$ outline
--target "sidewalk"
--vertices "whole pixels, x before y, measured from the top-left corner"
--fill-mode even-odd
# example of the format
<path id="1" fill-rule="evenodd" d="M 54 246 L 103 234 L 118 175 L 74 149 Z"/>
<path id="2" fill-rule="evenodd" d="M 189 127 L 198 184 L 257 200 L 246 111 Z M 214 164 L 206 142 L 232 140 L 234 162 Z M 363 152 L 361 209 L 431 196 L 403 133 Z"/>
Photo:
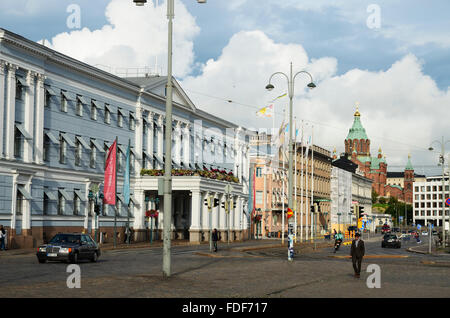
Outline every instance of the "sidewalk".
<path id="1" fill-rule="evenodd" d="M 429 254 L 429 245 L 427 244 L 422 244 L 415 247 L 411 247 L 407 249 L 407 251 L 415 253 L 424 254 Z M 450 248 L 448 247 L 444 250 L 445 249 L 441 248 L 436 249 L 436 247 L 433 243 L 431 250 L 431 254 L 429 255 L 438 256 L 450 256 Z"/>

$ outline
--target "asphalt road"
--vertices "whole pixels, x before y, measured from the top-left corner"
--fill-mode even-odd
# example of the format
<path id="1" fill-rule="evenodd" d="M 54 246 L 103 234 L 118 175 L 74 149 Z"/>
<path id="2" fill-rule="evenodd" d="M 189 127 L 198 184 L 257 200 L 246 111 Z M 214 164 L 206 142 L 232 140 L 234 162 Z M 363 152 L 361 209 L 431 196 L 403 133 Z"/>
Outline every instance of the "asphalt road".
<path id="1" fill-rule="evenodd" d="M 363 262 L 361 279 L 354 279 L 351 261 L 345 257 L 349 254 L 350 246 L 344 246 L 334 255 L 332 247 L 313 249 L 312 245 L 300 249 L 292 262 L 287 261 L 287 248 L 276 248 L 241 251 L 236 248 L 261 245 L 274 242 L 262 241 L 230 244 L 235 250 L 230 250 L 226 243 L 219 244 L 219 253 L 209 253 L 209 245 L 193 246 L 172 246 L 172 276 L 168 279 L 162 279 L 162 248 L 105 251 L 97 263 L 85 262 L 80 263 L 81 275 L 81 288 L 68 289 L 66 282 L 69 275 L 66 271 L 68 264 L 62 263 L 53 263 L 39 264 L 35 255 L 22 255 L 0 258 L 1 278 L 0 297 L 173 297 L 190 298 L 205 297 L 209 298 L 222 297 L 228 298 L 239 297 L 279 297 L 283 298 L 300 297 L 450 297 L 450 257 L 437 257 L 407 252 L 405 248 L 418 245 L 414 241 L 404 242 L 401 249 L 381 248 L 381 237 L 366 240 L 366 257 Z M 368 264 L 377 264 L 380 268 L 381 288 L 368 288 L 366 281 L 371 273 L 366 272 Z"/>

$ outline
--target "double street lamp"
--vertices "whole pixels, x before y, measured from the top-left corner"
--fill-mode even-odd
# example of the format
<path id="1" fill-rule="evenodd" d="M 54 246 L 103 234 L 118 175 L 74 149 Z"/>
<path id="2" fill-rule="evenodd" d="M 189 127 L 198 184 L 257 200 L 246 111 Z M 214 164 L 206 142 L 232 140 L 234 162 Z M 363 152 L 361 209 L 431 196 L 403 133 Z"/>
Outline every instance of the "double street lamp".
<path id="1" fill-rule="evenodd" d="M 294 149 L 293 142 L 293 107 L 294 85 L 296 76 L 302 73 L 307 74 L 310 78 L 310 83 L 306 86 L 312 89 L 316 87 L 313 81 L 311 74 L 306 71 L 300 71 L 293 75 L 292 68 L 292 61 L 290 64 L 290 72 L 289 76 L 282 72 L 276 72 L 271 75 L 269 79 L 269 83 L 265 88 L 270 91 L 274 89 L 274 85 L 271 84 L 272 77 L 278 74 L 283 75 L 287 80 L 288 87 L 289 105 L 289 157 L 288 180 L 288 207 L 292 209 L 293 207 L 293 153 Z"/>
<path id="2" fill-rule="evenodd" d="M 450 142 L 450 140 L 444 141 L 444 137 L 442 135 L 442 139 L 441 142 L 437 140 L 433 141 L 431 145 L 434 143 L 440 144 L 441 148 L 441 152 L 439 160 L 439 163 L 442 167 L 442 220 L 442 231 L 443 247 L 445 248 L 446 244 L 445 227 L 445 218 L 446 220 L 445 213 L 446 200 L 445 195 L 445 158 L 444 160 L 445 152 L 445 145 Z M 434 150 L 432 146 L 430 146 L 428 150 L 433 151 Z"/>
<path id="3" fill-rule="evenodd" d="M 171 257 L 170 253 L 171 243 L 172 195 L 172 178 L 171 174 L 172 166 L 171 154 L 172 142 L 172 90 L 172 46 L 173 30 L 174 8 L 174 0 L 167 0 L 168 35 L 168 64 L 167 83 L 166 106 L 166 125 L 165 146 L 165 167 L 164 180 L 164 210 L 163 233 L 163 277 L 171 277 Z M 138 6 L 144 6 L 147 0 L 132 0 Z M 198 3 L 206 3 L 207 0 L 197 0 Z"/>

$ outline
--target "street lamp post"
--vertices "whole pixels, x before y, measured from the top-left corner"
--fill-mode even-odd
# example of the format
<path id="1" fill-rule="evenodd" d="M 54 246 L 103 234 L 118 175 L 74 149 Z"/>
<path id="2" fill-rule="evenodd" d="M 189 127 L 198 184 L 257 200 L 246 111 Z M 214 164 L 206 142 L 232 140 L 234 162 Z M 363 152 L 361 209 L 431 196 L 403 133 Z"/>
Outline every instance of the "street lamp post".
<path id="1" fill-rule="evenodd" d="M 444 142 L 444 138 L 442 135 L 442 141 L 440 142 L 436 140 L 431 143 L 437 143 L 441 145 L 440 163 L 442 166 L 442 219 L 442 232 L 443 246 L 445 249 L 446 245 L 445 224 L 445 207 L 446 205 L 445 200 L 446 202 L 445 193 L 445 144 L 450 143 L 450 139 Z M 430 146 L 429 149 L 431 151 L 435 150 Z"/>
<path id="2" fill-rule="evenodd" d="M 288 207 L 292 209 L 293 207 L 293 127 L 293 107 L 294 85 L 296 76 L 301 73 L 305 73 L 309 76 L 311 80 L 307 87 L 312 88 L 316 87 L 313 81 L 311 74 L 306 71 L 300 71 L 293 75 L 292 70 L 292 61 L 290 64 L 290 72 L 289 76 L 282 72 L 276 72 L 271 75 L 269 79 L 269 83 L 265 88 L 270 91 L 275 87 L 271 83 L 272 77 L 278 74 L 282 75 L 286 77 L 288 86 L 289 104 L 289 155 L 288 188 Z"/>
<path id="3" fill-rule="evenodd" d="M 174 10 L 174 0 L 167 0 L 168 35 L 168 66 L 167 83 L 166 106 L 166 129 L 165 144 L 166 148 L 165 157 L 166 158 L 164 168 L 165 168 L 164 179 L 164 198 L 163 249 L 163 277 L 171 277 L 171 256 L 170 252 L 171 244 L 171 227 L 172 193 L 172 178 L 171 174 L 172 166 L 171 154 L 172 140 L 172 61 L 172 46 Z M 148 0 L 132 0 L 138 6 L 143 6 Z M 206 3 L 206 0 L 197 0 L 198 3 Z"/>

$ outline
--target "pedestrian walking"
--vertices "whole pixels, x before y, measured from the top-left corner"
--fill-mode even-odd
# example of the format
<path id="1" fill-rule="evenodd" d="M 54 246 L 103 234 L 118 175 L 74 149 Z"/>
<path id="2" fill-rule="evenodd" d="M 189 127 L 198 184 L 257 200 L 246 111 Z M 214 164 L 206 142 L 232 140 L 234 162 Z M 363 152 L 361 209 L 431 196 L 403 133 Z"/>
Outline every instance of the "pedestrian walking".
<path id="1" fill-rule="evenodd" d="M 218 233 L 217 229 L 214 229 L 212 235 L 212 239 L 214 247 L 214 252 L 217 252 L 218 247 L 216 246 L 218 246 L 217 242 L 221 239 L 220 233 Z"/>
<path id="2" fill-rule="evenodd" d="M 3 226 L 4 225 L 0 225 L 0 250 L 6 250 L 5 246 L 6 236 L 6 231 Z"/>
<path id="3" fill-rule="evenodd" d="M 352 261 L 355 274 L 354 275 L 355 279 L 360 277 L 361 265 L 363 257 L 365 253 L 365 247 L 364 242 L 360 237 L 360 233 L 357 232 L 355 235 L 355 239 L 352 242 L 351 248 L 351 252 L 350 254 L 352 258 Z"/>

